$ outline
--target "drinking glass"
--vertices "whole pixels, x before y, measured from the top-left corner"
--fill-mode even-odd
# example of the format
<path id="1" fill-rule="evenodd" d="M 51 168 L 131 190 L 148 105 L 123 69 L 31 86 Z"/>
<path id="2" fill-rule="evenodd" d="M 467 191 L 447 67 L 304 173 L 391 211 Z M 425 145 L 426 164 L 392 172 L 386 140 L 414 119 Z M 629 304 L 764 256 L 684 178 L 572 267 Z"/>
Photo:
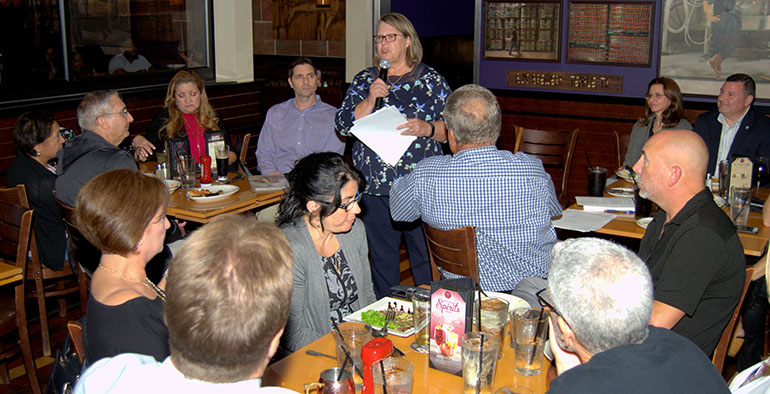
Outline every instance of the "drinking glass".
<path id="1" fill-rule="evenodd" d="M 607 169 L 602 167 L 596 167 L 589 168 L 588 177 L 588 195 L 595 197 L 603 197 L 606 181 Z"/>
<path id="2" fill-rule="evenodd" d="M 372 367 L 373 383 L 374 394 L 379 394 L 386 393 L 393 394 L 410 394 L 412 389 L 414 367 L 412 363 L 404 358 L 389 357 L 375 362 Z"/>
<path id="3" fill-rule="evenodd" d="M 179 155 L 178 158 L 178 171 L 182 185 L 183 190 L 190 190 L 195 188 L 195 173 L 196 165 L 195 161 L 193 157 L 188 155 Z"/>
<path id="4" fill-rule="evenodd" d="M 509 305 L 507 301 L 503 299 L 494 297 L 481 298 L 480 322 L 478 331 L 494 335 L 498 338 L 499 345 L 498 348 L 498 359 L 502 358 L 502 352 L 504 341 L 506 328 L 508 320 L 508 311 Z"/>
<path id="5" fill-rule="evenodd" d="M 511 338 L 511 345 L 514 349 L 515 361 L 515 369 L 517 373 L 526 376 L 539 375 L 542 364 L 543 352 L 545 340 L 545 333 L 548 331 L 547 326 L 547 314 L 543 313 L 541 309 L 531 308 L 518 308 L 513 311 L 511 318 L 512 323 Z"/>
<path id="6" fill-rule="evenodd" d="M 469 393 L 491 393 L 493 380 L 495 373 L 499 343 L 498 338 L 494 335 L 478 332 L 470 332 L 463 335 L 461 342 L 462 352 L 462 371 L 464 387 L 464 392 Z"/>
<path id="7" fill-rule="evenodd" d="M 730 190 L 730 197 L 729 201 L 730 205 L 730 217 L 738 229 L 741 226 L 745 227 L 747 224 L 750 208 L 751 194 L 751 189 L 744 187 L 732 187 Z"/>
<path id="8" fill-rule="evenodd" d="M 350 352 L 352 362 L 348 362 L 346 370 L 350 371 L 354 378 L 357 390 L 361 390 L 363 383 L 363 377 L 353 371 L 357 368 L 363 371 L 363 364 L 361 358 L 361 348 L 368 342 L 372 340 L 372 330 L 370 326 L 362 323 L 350 322 L 338 324 L 339 334 L 335 331 L 333 331 L 336 344 L 338 365 L 342 366 L 346 356 L 343 347 Z"/>
<path id="9" fill-rule="evenodd" d="M 754 161 L 754 166 L 753 170 L 754 182 L 753 182 L 756 186 L 755 196 L 759 198 L 759 190 L 762 184 L 766 184 L 770 179 L 770 158 L 761 157 L 757 157 Z"/>
<path id="10" fill-rule="evenodd" d="M 426 289 L 418 289 L 411 296 L 413 313 L 414 331 L 415 342 L 410 345 L 412 349 L 420 353 L 428 353 L 430 345 L 430 291 Z"/>
<path id="11" fill-rule="evenodd" d="M 216 146 L 215 151 L 216 162 L 217 176 L 217 181 L 220 183 L 226 183 L 228 179 L 228 167 L 229 151 L 229 147 L 223 143 Z"/>

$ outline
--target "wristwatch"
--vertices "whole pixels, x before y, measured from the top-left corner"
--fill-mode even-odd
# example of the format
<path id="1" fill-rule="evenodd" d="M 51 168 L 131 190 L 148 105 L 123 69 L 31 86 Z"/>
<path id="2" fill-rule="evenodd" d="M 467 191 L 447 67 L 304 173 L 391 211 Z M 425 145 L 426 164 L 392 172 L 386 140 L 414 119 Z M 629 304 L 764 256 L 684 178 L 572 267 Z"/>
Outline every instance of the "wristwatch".
<path id="1" fill-rule="evenodd" d="M 431 131 L 429 136 L 427 137 L 429 138 L 433 138 L 435 134 L 435 125 L 433 123 L 429 122 L 428 122 L 431 128 Z"/>

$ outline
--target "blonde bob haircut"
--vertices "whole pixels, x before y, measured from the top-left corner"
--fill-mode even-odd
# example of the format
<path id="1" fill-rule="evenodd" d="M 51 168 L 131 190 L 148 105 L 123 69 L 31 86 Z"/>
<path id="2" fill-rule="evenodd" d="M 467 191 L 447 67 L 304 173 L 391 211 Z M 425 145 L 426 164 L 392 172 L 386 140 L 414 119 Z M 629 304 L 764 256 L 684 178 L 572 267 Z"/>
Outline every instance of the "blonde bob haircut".
<path id="1" fill-rule="evenodd" d="M 387 24 L 393 27 L 403 34 L 410 38 L 410 44 L 406 49 L 406 54 L 405 59 L 408 66 L 412 67 L 418 64 L 422 61 L 423 49 L 416 31 L 412 23 L 403 15 L 399 13 L 389 13 L 382 16 L 379 21 Z M 375 44 L 375 51 L 374 64 L 379 66 L 380 57 Z"/>
<path id="2" fill-rule="evenodd" d="M 204 83 L 194 71 L 183 70 L 176 73 L 169 83 L 167 89 L 164 106 L 169 111 L 169 117 L 166 122 L 161 128 L 159 132 L 161 136 L 168 138 L 183 137 L 187 135 L 184 125 L 184 119 L 181 111 L 178 110 L 175 100 L 176 88 L 180 85 L 186 83 L 191 83 L 195 84 L 200 93 L 200 106 L 197 111 L 198 119 L 201 126 L 206 130 L 219 130 L 218 122 L 219 120 L 216 113 L 209 103 Z"/>
<path id="3" fill-rule="evenodd" d="M 98 175 L 83 186 L 77 195 L 74 217 L 75 225 L 85 238 L 103 253 L 120 255 L 125 257 L 134 252 L 146 229 L 158 212 L 166 212 L 169 200 L 169 194 L 166 185 L 157 178 L 146 176 L 135 170 L 125 169 L 117 169 Z"/>

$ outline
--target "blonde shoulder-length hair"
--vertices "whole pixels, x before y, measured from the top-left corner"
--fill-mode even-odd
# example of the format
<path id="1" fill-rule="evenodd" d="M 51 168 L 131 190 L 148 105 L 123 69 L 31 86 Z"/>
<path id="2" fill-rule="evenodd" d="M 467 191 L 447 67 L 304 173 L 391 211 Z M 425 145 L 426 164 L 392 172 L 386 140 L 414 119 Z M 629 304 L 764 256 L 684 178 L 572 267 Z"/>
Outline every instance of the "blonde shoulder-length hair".
<path id="1" fill-rule="evenodd" d="M 169 83 L 164 104 L 169 113 L 168 121 L 161 128 L 160 134 L 168 138 L 182 137 L 187 135 L 184 126 L 184 119 L 175 102 L 175 93 L 176 89 L 180 84 L 189 83 L 195 84 L 200 93 L 200 105 L 197 112 L 199 124 L 206 130 L 219 130 L 218 123 L 219 119 L 210 104 L 207 97 L 205 86 L 199 76 L 193 71 L 182 70 L 175 74 Z"/>
<path id="2" fill-rule="evenodd" d="M 387 24 L 393 27 L 410 39 L 410 44 L 406 49 L 406 54 L 405 59 L 408 66 L 412 67 L 418 64 L 422 61 L 423 49 L 416 31 L 412 23 L 403 15 L 399 13 L 387 13 L 389 14 L 382 15 L 379 21 Z M 375 49 L 374 60 L 374 65 L 379 65 L 380 57 Z"/>

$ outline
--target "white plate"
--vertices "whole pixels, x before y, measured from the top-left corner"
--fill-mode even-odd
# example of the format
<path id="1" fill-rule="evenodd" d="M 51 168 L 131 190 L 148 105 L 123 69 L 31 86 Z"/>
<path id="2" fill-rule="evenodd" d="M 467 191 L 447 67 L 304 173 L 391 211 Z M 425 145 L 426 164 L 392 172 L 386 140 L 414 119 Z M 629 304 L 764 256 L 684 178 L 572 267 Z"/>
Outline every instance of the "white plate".
<path id="1" fill-rule="evenodd" d="M 642 227 L 640 228 L 646 229 L 653 219 L 652 217 L 647 217 L 645 218 L 641 218 L 636 221 L 637 226 Z"/>
<path id="2" fill-rule="evenodd" d="M 634 197 L 634 189 L 632 188 L 609 188 L 611 189 L 607 189 L 607 194 L 608 194 L 615 197 Z"/>
<path id="3" fill-rule="evenodd" d="M 373 310 L 379 311 L 386 310 L 389 302 L 398 309 L 403 306 L 405 310 L 412 310 L 412 303 L 409 301 L 402 300 L 389 297 L 385 297 L 349 315 L 344 317 L 344 321 L 362 322 L 361 317 L 362 313 L 366 311 Z M 401 331 L 389 329 L 387 333 L 402 337 L 408 337 L 414 333 L 414 328 L 411 328 L 406 331 Z M 373 329 L 379 329 L 382 327 L 373 327 Z"/>
<path id="4" fill-rule="evenodd" d="M 161 180 L 167 185 L 169 192 L 170 193 L 172 193 L 181 186 L 181 182 L 177 180 L 167 179 L 163 179 L 165 180 Z"/>
<path id="5" fill-rule="evenodd" d="M 634 182 L 632 176 L 631 178 L 630 172 L 626 169 L 622 169 L 624 170 L 617 171 L 616 174 L 619 177 L 628 182 L 632 183 Z"/>
<path id="6" fill-rule="evenodd" d="M 223 191 L 223 194 L 205 197 L 190 197 L 189 192 L 188 193 L 188 197 L 195 202 L 215 202 L 223 200 L 233 195 L 239 191 L 239 187 L 232 185 L 216 185 L 214 186 L 209 186 L 209 187 L 194 189 L 197 190 L 206 189 L 210 191 L 215 193 L 219 191 Z"/>
<path id="7" fill-rule="evenodd" d="M 726 206 L 726 200 L 722 197 L 718 195 L 714 195 L 713 198 L 717 206 L 722 207 Z"/>

